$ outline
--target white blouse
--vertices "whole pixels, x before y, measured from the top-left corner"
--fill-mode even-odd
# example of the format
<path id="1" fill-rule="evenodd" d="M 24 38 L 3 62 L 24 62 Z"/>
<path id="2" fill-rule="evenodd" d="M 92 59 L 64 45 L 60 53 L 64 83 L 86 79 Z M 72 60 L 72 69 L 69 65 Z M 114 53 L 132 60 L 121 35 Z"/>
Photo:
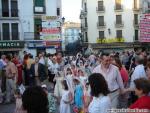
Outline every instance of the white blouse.
<path id="1" fill-rule="evenodd" d="M 94 97 L 88 108 L 89 113 L 109 113 L 109 111 L 111 108 L 111 101 L 109 96 L 105 96 L 101 95 L 98 97 Z"/>

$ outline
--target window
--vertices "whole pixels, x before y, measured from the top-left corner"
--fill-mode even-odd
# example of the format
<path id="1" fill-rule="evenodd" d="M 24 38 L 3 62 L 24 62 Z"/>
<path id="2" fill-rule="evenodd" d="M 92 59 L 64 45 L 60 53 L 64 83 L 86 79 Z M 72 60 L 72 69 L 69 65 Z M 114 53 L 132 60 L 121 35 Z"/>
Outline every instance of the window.
<path id="1" fill-rule="evenodd" d="M 104 39 L 105 38 L 104 31 L 99 31 L 99 39 Z"/>
<path id="2" fill-rule="evenodd" d="M 57 16 L 60 16 L 60 8 L 57 8 Z"/>
<path id="3" fill-rule="evenodd" d="M 19 40 L 18 25 L 18 23 L 13 23 L 11 24 L 12 34 L 12 40 Z"/>
<path id="4" fill-rule="evenodd" d="M 115 4 L 116 4 L 115 8 L 116 10 L 120 10 L 121 8 L 121 0 L 115 0 Z"/>
<path id="5" fill-rule="evenodd" d="M 40 34 L 42 26 L 41 22 L 42 20 L 38 18 L 36 18 L 34 22 L 35 28 L 35 39 L 39 39 L 38 40 L 40 39 Z"/>
<path id="6" fill-rule="evenodd" d="M 11 3 L 11 17 L 18 17 L 18 5 L 17 1 L 12 0 Z"/>
<path id="7" fill-rule="evenodd" d="M 134 14 L 134 24 L 137 25 L 138 23 L 138 14 Z"/>
<path id="8" fill-rule="evenodd" d="M 117 30 L 116 33 L 116 38 L 122 38 L 122 30 Z"/>
<path id="9" fill-rule="evenodd" d="M 135 39 L 137 42 L 138 38 L 138 30 L 135 30 Z"/>
<path id="10" fill-rule="evenodd" d="M 2 16 L 5 17 L 9 17 L 9 7 L 8 0 L 2 0 Z"/>
<path id="11" fill-rule="evenodd" d="M 35 0 L 34 2 L 35 6 L 42 7 L 44 6 L 44 1 L 46 0 Z"/>
<path id="12" fill-rule="evenodd" d="M 104 26 L 104 16 L 98 16 L 98 26 Z"/>
<path id="13" fill-rule="evenodd" d="M 89 26 L 87 24 L 87 18 L 85 18 L 85 27 Z"/>
<path id="14" fill-rule="evenodd" d="M 84 9 L 86 13 L 87 11 L 87 5 L 88 4 L 84 3 Z"/>
<path id="15" fill-rule="evenodd" d="M 9 23 L 3 23 L 2 26 L 2 31 L 3 35 L 1 36 L 3 36 L 3 40 L 10 40 L 10 36 L 9 27 Z"/>
<path id="16" fill-rule="evenodd" d="M 85 34 L 85 42 L 88 42 L 88 36 L 86 31 Z"/>
<path id="17" fill-rule="evenodd" d="M 103 11 L 104 10 L 103 1 L 98 1 L 98 11 Z"/>
<path id="18" fill-rule="evenodd" d="M 116 15 L 116 24 L 122 24 L 122 16 L 120 15 Z"/>
<path id="19" fill-rule="evenodd" d="M 137 2 L 139 1 L 135 0 L 134 1 L 134 9 L 137 9 L 138 7 L 137 3 L 138 4 Z"/>

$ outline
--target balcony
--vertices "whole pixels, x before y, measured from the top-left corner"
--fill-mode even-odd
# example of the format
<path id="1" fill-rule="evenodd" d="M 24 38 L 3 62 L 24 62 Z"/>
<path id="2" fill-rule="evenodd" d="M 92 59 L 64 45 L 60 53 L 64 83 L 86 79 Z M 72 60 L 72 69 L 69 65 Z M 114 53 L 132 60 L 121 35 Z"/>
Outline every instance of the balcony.
<path id="1" fill-rule="evenodd" d="M 115 27 L 118 28 L 124 27 L 124 23 L 122 22 L 115 22 Z"/>
<path id="2" fill-rule="evenodd" d="M 34 36 L 36 36 L 34 34 L 36 33 L 32 32 L 24 32 L 24 40 L 34 40 Z"/>
<path id="3" fill-rule="evenodd" d="M 106 37 L 98 37 L 97 40 L 98 43 L 105 43 L 106 39 L 105 41 Z"/>
<path id="4" fill-rule="evenodd" d="M 0 9 L 1 14 L 0 15 L 0 19 L 19 19 L 19 10 L 17 9 Z"/>
<path id="5" fill-rule="evenodd" d="M 40 34 L 39 34 L 35 32 L 24 32 L 24 40 L 40 40 Z"/>
<path id="6" fill-rule="evenodd" d="M 20 40 L 20 36 L 22 34 L 19 32 L 0 32 L 0 39 L 3 40 Z"/>
<path id="7" fill-rule="evenodd" d="M 102 29 L 106 28 L 106 24 L 105 23 L 101 23 L 97 22 L 97 27 L 98 29 Z"/>
<path id="8" fill-rule="evenodd" d="M 141 9 L 142 8 L 134 7 L 133 8 L 134 13 L 135 12 L 139 12 Z"/>
<path id="9" fill-rule="evenodd" d="M 105 11 L 105 7 L 104 6 L 102 7 L 96 7 L 96 12 L 99 13 L 104 13 Z"/>
<path id="10" fill-rule="evenodd" d="M 44 5 L 43 7 L 41 6 L 34 6 L 34 10 L 33 8 L 34 12 L 34 14 L 45 14 L 46 13 L 46 9 Z"/>
<path id="11" fill-rule="evenodd" d="M 139 27 L 139 25 L 137 21 L 133 20 L 133 24 L 136 29 L 140 28 Z"/>
<path id="12" fill-rule="evenodd" d="M 134 42 L 139 42 L 139 38 L 134 36 L 133 35 Z"/>
<path id="13" fill-rule="evenodd" d="M 83 11 L 82 9 L 80 15 L 84 17 L 88 16 L 87 15 L 87 9 L 84 9 Z"/>
<path id="14" fill-rule="evenodd" d="M 88 25 L 82 25 L 81 27 L 81 31 L 87 31 L 88 27 Z"/>
<path id="15" fill-rule="evenodd" d="M 117 7 L 117 4 L 114 8 L 115 12 L 123 12 L 123 6 L 122 5 L 118 5 Z"/>

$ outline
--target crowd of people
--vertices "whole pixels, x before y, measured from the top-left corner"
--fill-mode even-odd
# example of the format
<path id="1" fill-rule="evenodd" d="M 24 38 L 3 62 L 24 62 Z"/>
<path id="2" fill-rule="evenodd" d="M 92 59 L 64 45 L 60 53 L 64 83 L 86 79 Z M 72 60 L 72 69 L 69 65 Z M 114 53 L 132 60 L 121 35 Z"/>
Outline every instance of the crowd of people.
<path id="1" fill-rule="evenodd" d="M 114 52 L 108 53 L 104 51 L 99 54 L 84 55 L 80 52 L 75 56 L 64 56 L 60 51 L 55 54 L 47 54 L 43 52 L 40 53 L 34 58 L 31 53 L 24 52 L 23 58 L 19 57 L 17 54 L 13 55 L 2 55 L 0 62 L 0 103 L 8 104 L 15 100 L 16 106 L 15 113 L 110 113 L 111 109 L 127 109 L 127 108 L 132 110 L 137 109 L 144 109 L 146 113 L 150 113 L 150 56 L 147 51 L 140 51 L 135 51 Z M 133 113 L 139 113 L 138 111 Z"/>

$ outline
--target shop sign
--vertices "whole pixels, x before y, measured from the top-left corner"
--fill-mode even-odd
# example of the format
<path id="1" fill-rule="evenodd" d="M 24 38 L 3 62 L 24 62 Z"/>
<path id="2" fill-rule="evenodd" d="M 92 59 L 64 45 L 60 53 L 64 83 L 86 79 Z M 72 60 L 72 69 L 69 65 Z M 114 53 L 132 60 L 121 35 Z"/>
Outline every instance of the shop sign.
<path id="1" fill-rule="evenodd" d="M 112 43 L 121 42 L 125 42 L 125 39 L 123 38 L 106 38 L 102 39 L 97 39 L 97 43 Z"/>
<path id="2" fill-rule="evenodd" d="M 45 40 L 57 41 L 61 39 L 61 22 L 59 17 L 55 16 L 43 16 L 42 19 L 42 29 L 40 35 L 40 39 Z"/>
<path id="3" fill-rule="evenodd" d="M 150 42 L 150 14 L 143 14 L 140 19 L 140 42 Z"/>
<path id="4" fill-rule="evenodd" d="M 24 48 L 24 42 L 22 41 L 0 41 L 0 48 Z"/>
<path id="5" fill-rule="evenodd" d="M 56 41 L 57 42 L 49 41 L 30 41 L 32 42 L 28 42 L 27 46 L 28 44 L 28 48 L 44 48 L 42 47 L 47 48 L 55 48 L 55 46 L 60 47 L 61 46 L 61 42 L 59 41 L 60 42 Z"/>

